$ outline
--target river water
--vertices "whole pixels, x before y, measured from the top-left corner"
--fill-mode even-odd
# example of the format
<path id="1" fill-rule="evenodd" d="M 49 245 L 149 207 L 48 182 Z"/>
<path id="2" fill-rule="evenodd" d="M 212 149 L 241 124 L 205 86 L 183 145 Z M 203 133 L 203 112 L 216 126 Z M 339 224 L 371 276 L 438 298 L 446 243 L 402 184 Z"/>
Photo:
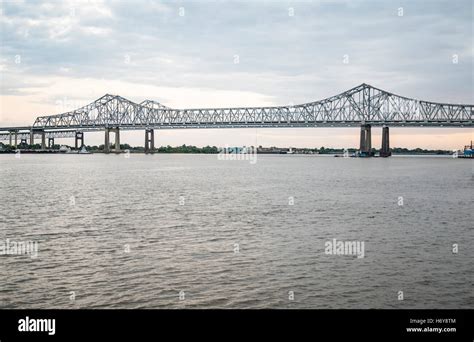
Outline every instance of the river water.
<path id="1" fill-rule="evenodd" d="M 474 275 L 473 162 L 445 157 L 401 157 L 365 159 L 294 155 L 258 155 L 256 162 L 217 159 L 216 155 L 157 154 L 153 155 L 24 155 L 0 155 L 1 182 L 0 254 L 0 308 L 383 308 L 474 308 Z M 363 242 L 363 255 L 328 254 L 327 243 L 333 240 Z M 12 246 L 21 242 L 37 246 L 37 253 L 15 252 Z"/>

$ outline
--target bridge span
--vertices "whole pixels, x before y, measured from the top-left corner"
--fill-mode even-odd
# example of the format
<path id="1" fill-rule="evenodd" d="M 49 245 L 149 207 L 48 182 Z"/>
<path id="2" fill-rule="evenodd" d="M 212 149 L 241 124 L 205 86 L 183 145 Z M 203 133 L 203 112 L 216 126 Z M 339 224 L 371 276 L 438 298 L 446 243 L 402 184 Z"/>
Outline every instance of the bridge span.
<path id="1" fill-rule="evenodd" d="M 11 146 L 17 147 L 19 138 L 24 144 L 29 140 L 30 145 L 34 144 L 35 139 L 40 139 L 42 148 L 46 149 L 46 138 L 50 148 L 54 143 L 54 138 L 75 137 L 75 148 L 81 148 L 84 144 L 84 132 L 105 131 L 104 143 L 106 152 L 110 152 L 110 133 L 115 133 L 115 150 L 120 150 L 120 130 L 145 130 L 145 151 L 154 150 L 154 129 L 242 128 L 341 127 L 360 127 L 360 154 L 368 156 L 372 155 L 371 130 L 372 126 L 383 126 L 381 156 L 390 156 L 389 127 L 473 127 L 474 104 L 453 104 L 424 101 L 397 95 L 364 83 L 342 93 L 322 100 L 298 105 L 263 107 L 216 108 L 181 109 L 170 108 L 151 100 L 136 103 L 120 96 L 107 94 L 87 105 L 66 113 L 37 117 L 32 126 L 14 127 L 0 127 L 0 140 L 8 140 Z"/>

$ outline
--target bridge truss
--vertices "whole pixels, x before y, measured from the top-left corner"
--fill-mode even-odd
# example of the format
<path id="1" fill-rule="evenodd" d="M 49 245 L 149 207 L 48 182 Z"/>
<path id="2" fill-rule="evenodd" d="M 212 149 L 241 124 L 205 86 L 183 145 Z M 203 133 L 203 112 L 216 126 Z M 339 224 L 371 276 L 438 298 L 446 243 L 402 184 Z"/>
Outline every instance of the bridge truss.
<path id="1" fill-rule="evenodd" d="M 176 109 L 163 106 L 156 102 L 148 100 L 138 104 L 120 96 L 106 95 L 86 106 L 70 112 L 49 116 L 39 116 L 32 127 L 46 129 L 92 129 L 100 127 L 147 128 L 213 128 L 236 127 L 341 126 L 358 126 L 362 124 L 398 126 L 472 126 L 474 115 L 474 105 L 436 103 L 411 99 L 393 94 L 366 84 L 362 84 L 338 95 L 319 101 L 298 105 L 289 106 L 226 108 Z"/>
<path id="2" fill-rule="evenodd" d="M 456 127 L 473 127 L 474 105 L 464 104 L 452 104 L 423 101 L 400 96 L 374 87 L 367 84 L 362 84 L 340 94 L 318 101 L 298 105 L 262 107 L 216 108 L 181 109 L 170 108 L 151 100 L 136 103 L 120 96 L 108 94 L 85 106 L 69 112 L 53 115 L 37 117 L 33 126 L 21 127 L 0 128 L 0 140 L 12 140 L 12 134 L 16 135 L 15 139 L 31 139 L 31 133 L 34 139 L 75 137 L 77 131 L 94 131 L 115 128 L 128 130 L 137 129 L 224 128 L 269 127 L 344 127 L 367 125 L 377 126 Z"/>

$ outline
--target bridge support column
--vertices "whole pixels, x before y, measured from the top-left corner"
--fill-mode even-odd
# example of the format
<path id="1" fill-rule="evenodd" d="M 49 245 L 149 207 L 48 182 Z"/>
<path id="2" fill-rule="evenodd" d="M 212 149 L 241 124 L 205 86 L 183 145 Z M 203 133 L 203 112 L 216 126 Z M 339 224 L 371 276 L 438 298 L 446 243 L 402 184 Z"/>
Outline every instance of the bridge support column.
<path id="1" fill-rule="evenodd" d="M 46 149 L 46 145 L 45 138 L 46 140 L 45 132 L 43 131 L 41 131 L 41 149 L 44 149 L 42 150 Z"/>
<path id="2" fill-rule="evenodd" d="M 50 149 L 54 148 L 54 139 L 53 137 L 49 137 L 48 140 L 48 148 Z"/>
<path id="3" fill-rule="evenodd" d="M 389 127 L 385 126 L 383 126 L 382 131 L 382 144 L 380 152 L 380 157 L 387 157 L 391 156 L 391 154 L 389 142 Z"/>
<path id="4" fill-rule="evenodd" d="M 105 153 L 109 153 L 110 151 L 110 134 L 109 136 L 110 131 L 108 127 L 106 127 L 105 130 L 105 134 L 104 151 Z"/>
<path id="5" fill-rule="evenodd" d="M 361 124 L 360 143 L 360 156 L 364 157 L 368 157 L 373 156 L 371 141 L 371 125 L 367 124 L 363 124 L 362 126 Z"/>
<path id="6" fill-rule="evenodd" d="M 79 131 L 76 131 L 75 134 L 75 149 L 79 149 L 83 147 L 84 145 L 84 133 Z M 80 141 L 80 146 L 79 143 L 79 139 Z"/>
<path id="7" fill-rule="evenodd" d="M 115 130 L 115 152 L 119 152 L 120 150 L 120 130 L 118 126 Z"/>
<path id="8" fill-rule="evenodd" d="M 104 150 L 105 154 L 110 152 L 110 132 L 115 133 L 115 152 L 119 152 L 120 150 L 120 132 L 119 127 L 115 127 L 117 128 L 105 128 L 105 139 Z"/>
<path id="9" fill-rule="evenodd" d="M 34 145 L 34 131 L 32 130 L 30 130 L 30 140 L 29 145 L 32 145 L 30 146 Z"/>
<path id="10" fill-rule="evenodd" d="M 145 132 L 145 153 L 149 153 L 151 150 L 151 153 L 154 149 L 154 130 L 152 129 L 146 129 Z"/>
<path id="11" fill-rule="evenodd" d="M 18 142 L 18 133 L 16 130 L 14 133 L 14 147 L 17 148 Z"/>
<path id="12" fill-rule="evenodd" d="M 12 146 L 12 133 L 10 130 L 9 135 L 9 146 Z"/>

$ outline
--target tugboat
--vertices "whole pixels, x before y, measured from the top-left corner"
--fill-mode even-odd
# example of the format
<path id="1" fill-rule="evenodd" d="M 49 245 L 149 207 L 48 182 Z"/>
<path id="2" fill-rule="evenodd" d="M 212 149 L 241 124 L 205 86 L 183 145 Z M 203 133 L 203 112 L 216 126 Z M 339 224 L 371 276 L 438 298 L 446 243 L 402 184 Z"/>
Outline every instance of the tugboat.
<path id="1" fill-rule="evenodd" d="M 470 145 L 467 145 L 465 146 L 463 151 L 462 154 L 458 154 L 457 158 L 474 158 L 474 155 L 473 142 L 471 141 Z"/>

